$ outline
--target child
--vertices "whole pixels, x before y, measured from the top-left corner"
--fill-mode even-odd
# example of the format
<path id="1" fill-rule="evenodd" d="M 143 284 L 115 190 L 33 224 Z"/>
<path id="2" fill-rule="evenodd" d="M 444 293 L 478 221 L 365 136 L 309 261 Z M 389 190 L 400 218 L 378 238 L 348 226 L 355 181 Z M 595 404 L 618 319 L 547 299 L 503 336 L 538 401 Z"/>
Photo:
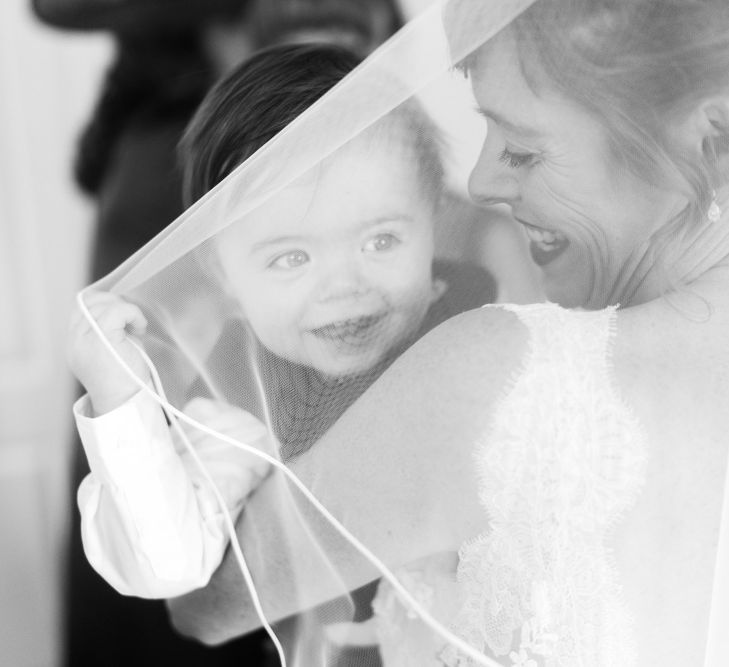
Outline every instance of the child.
<path id="1" fill-rule="evenodd" d="M 273 434 L 256 418 L 265 416 L 243 393 L 228 397 L 236 406 L 197 397 L 184 408 L 186 413 L 215 430 L 270 450 L 276 440 L 284 461 L 307 449 L 403 350 L 426 331 L 452 315 L 492 300 L 494 283 L 481 269 L 434 263 L 433 232 L 441 191 L 442 169 L 433 130 L 426 115 L 411 101 L 366 130 L 266 204 L 217 235 L 204 261 L 218 275 L 239 307 L 246 327 L 234 323 L 225 330 L 209 364 L 228 369 L 230 385 L 242 385 L 242 368 L 231 369 L 230 349 L 248 330 L 256 342 L 255 362 L 262 377 Z M 227 542 L 220 512 L 210 490 L 185 451 L 174 444 L 159 406 L 130 380 L 79 314 L 73 328 L 69 353 L 71 367 L 89 393 L 75 407 L 77 423 L 92 470 L 79 489 L 84 547 L 92 566 L 120 592 L 145 597 L 173 597 L 205 585 L 222 558 Z M 279 47 L 257 54 L 218 85 L 206 99 L 183 140 L 188 201 L 204 194 L 355 67 L 358 59 L 339 48 L 308 45 Z M 267 472 L 267 463 L 202 433 L 191 440 L 213 475 L 233 516 Z M 149 371 L 128 334 L 143 335 L 147 323 L 140 309 L 111 294 L 98 293 L 87 296 L 87 306 L 111 343 L 139 378 L 149 380 Z M 222 363 L 215 362 L 222 348 L 229 353 Z"/>

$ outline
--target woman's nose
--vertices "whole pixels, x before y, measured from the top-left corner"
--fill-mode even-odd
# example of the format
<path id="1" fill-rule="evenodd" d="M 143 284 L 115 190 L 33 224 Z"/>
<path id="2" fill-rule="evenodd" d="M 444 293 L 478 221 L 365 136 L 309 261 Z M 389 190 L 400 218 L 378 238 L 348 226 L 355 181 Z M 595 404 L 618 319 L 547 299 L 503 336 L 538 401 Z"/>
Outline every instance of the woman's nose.
<path id="1" fill-rule="evenodd" d="M 519 196 L 519 184 L 517 176 L 514 170 L 502 163 L 492 150 L 488 149 L 488 140 L 482 149 L 476 164 L 469 177 L 468 188 L 471 199 L 480 206 L 486 206 L 503 203 L 512 205 Z"/>

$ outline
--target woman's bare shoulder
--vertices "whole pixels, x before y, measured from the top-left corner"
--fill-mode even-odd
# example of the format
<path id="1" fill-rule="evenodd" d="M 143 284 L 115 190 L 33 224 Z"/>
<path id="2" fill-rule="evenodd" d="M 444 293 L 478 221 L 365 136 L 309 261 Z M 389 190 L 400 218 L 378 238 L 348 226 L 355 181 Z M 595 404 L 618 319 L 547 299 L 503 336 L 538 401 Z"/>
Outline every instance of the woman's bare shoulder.
<path id="1" fill-rule="evenodd" d="M 674 304 L 668 299 L 659 299 L 650 303 L 618 311 L 614 352 L 616 370 L 627 375 L 631 373 L 649 374 L 658 379 L 665 375 L 676 377 L 685 374 L 691 376 L 698 370 L 702 375 L 706 369 L 713 369 L 714 373 L 729 369 L 729 347 L 726 342 L 729 325 L 729 312 L 715 308 L 706 302 L 692 302 L 691 307 Z"/>
<path id="2" fill-rule="evenodd" d="M 520 363 L 527 345 L 527 331 L 514 314 L 495 308 L 483 308 L 460 315 L 435 328 L 403 354 L 347 411 L 314 447 L 297 461 L 297 475 L 313 484 L 313 488 L 329 506 L 337 509 L 347 499 L 338 497 L 334 490 L 360 488 L 362 479 L 367 479 L 368 504 L 374 513 L 381 512 L 386 516 L 389 507 L 399 506 L 398 516 L 408 518 L 402 525 L 389 527 L 393 534 L 416 529 L 418 518 L 431 516 L 423 507 L 424 499 L 429 499 L 442 510 L 454 502 L 458 509 L 459 537 L 472 536 L 476 525 L 482 525 L 483 517 L 478 501 L 477 481 L 473 457 L 476 445 L 490 425 L 494 408 Z M 395 478 L 385 471 L 408 471 Z"/>
<path id="3" fill-rule="evenodd" d="M 457 376 L 464 378 L 482 378 L 488 382 L 490 377 L 495 380 L 499 371 L 520 363 L 527 346 L 528 331 L 515 314 L 501 307 L 491 306 L 472 310 L 449 319 L 428 333 L 400 358 L 396 364 L 397 373 L 412 372 L 433 378 L 433 382 L 440 382 L 437 378 Z"/>
<path id="4" fill-rule="evenodd" d="M 403 413 L 417 415 L 418 420 L 426 410 L 436 410 L 438 424 L 458 425 L 464 437 L 470 436 L 488 420 L 491 406 L 504 392 L 507 385 L 522 363 L 528 346 L 528 331 L 515 314 L 499 307 L 485 307 L 458 315 L 436 327 L 404 353 L 369 391 L 373 400 L 399 405 L 401 418 Z"/>
<path id="5" fill-rule="evenodd" d="M 729 322 L 721 313 L 705 318 L 691 317 L 684 311 L 678 311 L 669 304 L 657 302 L 621 311 L 618 315 L 612 365 L 617 386 L 622 396 L 646 428 L 650 442 L 661 443 L 662 451 L 682 451 L 685 443 L 690 443 L 692 450 L 685 455 L 693 458 L 696 443 L 703 443 L 701 450 L 720 452 L 722 447 L 712 448 L 709 443 L 725 442 L 729 419 L 724 397 L 729 393 L 729 347 L 726 343 Z"/>
<path id="6" fill-rule="evenodd" d="M 448 320 L 431 331 L 400 356 L 375 384 L 369 388 L 341 420 L 345 428 L 365 419 L 365 415 L 380 414 L 377 428 L 387 428 L 391 433 L 396 430 L 401 442 L 416 439 L 438 441 L 437 433 L 443 428 L 463 431 L 471 425 L 477 429 L 494 399 L 502 394 L 505 386 L 523 359 L 528 339 L 527 329 L 514 314 L 500 308 L 489 307 L 466 312 Z M 368 427 L 368 436 L 373 431 Z"/>

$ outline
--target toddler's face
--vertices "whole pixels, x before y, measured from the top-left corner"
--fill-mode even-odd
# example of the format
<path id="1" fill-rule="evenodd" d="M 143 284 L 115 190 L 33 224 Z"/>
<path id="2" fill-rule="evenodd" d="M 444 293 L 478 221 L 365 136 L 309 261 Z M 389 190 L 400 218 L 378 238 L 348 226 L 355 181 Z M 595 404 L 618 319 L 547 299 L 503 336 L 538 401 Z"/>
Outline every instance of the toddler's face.
<path id="1" fill-rule="evenodd" d="M 310 366 L 332 377 L 361 373 L 379 362 L 388 352 L 414 335 L 433 299 L 432 263 L 433 255 L 433 204 L 422 192 L 417 169 L 402 150 L 388 151 L 386 146 L 375 147 L 357 140 L 242 220 L 226 229 L 218 238 L 217 247 L 223 270 L 255 334 L 269 350 L 291 361 Z"/>

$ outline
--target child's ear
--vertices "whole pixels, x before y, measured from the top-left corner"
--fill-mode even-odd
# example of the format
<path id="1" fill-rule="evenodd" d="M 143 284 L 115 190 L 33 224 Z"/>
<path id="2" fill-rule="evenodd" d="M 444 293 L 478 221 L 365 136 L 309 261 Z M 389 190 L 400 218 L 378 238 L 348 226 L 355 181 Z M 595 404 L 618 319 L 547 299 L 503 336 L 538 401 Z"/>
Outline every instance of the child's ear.
<path id="1" fill-rule="evenodd" d="M 431 305 L 437 302 L 445 293 L 448 289 L 448 284 L 443 278 L 434 277 L 433 280 L 431 292 L 431 298 L 430 303 Z"/>

